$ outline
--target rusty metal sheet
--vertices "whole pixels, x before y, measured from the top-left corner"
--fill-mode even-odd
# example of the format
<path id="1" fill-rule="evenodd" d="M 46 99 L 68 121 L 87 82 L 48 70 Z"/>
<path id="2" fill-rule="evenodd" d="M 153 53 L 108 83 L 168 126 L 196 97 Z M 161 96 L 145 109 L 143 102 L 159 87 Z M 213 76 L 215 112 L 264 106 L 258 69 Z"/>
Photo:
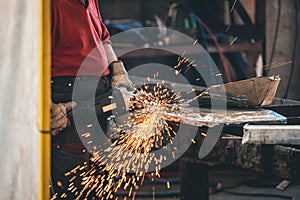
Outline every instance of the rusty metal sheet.
<path id="1" fill-rule="evenodd" d="M 239 81 L 235 82 L 228 83 L 223 85 L 219 85 L 213 86 L 208 89 L 210 91 L 217 91 L 221 89 L 225 92 L 232 95 L 233 96 L 245 96 L 247 100 L 247 106 L 262 106 L 269 105 L 272 103 L 276 93 L 280 80 L 281 80 L 279 76 L 271 76 L 269 77 L 257 77 Z"/>

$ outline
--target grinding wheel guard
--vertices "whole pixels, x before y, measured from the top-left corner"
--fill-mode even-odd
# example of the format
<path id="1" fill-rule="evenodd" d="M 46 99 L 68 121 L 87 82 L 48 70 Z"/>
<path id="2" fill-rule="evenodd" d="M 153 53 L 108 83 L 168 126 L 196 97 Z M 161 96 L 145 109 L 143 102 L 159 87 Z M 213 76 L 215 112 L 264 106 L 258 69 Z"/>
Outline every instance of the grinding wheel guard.
<path id="1" fill-rule="evenodd" d="M 85 112 L 88 111 L 88 113 L 92 114 L 96 112 L 97 117 L 98 116 L 102 116 L 104 115 L 107 119 L 110 115 L 111 117 L 111 110 L 106 110 L 106 112 L 103 111 L 103 107 L 107 106 L 111 104 L 111 100 L 110 97 L 112 94 L 112 89 L 111 89 L 105 93 L 102 94 L 95 97 L 95 99 L 88 99 L 75 102 L 77 103 L 76 106 L 76 107 L 69 112 L 68 111 L 68 116 L 70 120 L 73 120 L 73 113 L 74 111 L 79 112 L 85 110 Z"/>
<path id="2" fill-rule="evenodd" d="M 105 118 L 107 119 L 113 116 L 117 124 L 122 124 L 127 120 L 129 116 L 128 112 L 129 108 L 129 102 L 130 98 L 133 94 L 133 93 L 129 91 L 124 87 L 120 87 L 120 88 L 111 89 L 105 93 L 102 94 L 95 97 L 95 99 L 90 99 L 78 102 L 76 106 L 73 110 L 77 109 L 76 110 L 76 112 L 83 112 L 83 111 L 89 115 L 96 113 L 96 116 L 100 117 L 100 116 Z M 73 111 L 71 110 L 68 114 L 69 119 L 73 121 Z"/>

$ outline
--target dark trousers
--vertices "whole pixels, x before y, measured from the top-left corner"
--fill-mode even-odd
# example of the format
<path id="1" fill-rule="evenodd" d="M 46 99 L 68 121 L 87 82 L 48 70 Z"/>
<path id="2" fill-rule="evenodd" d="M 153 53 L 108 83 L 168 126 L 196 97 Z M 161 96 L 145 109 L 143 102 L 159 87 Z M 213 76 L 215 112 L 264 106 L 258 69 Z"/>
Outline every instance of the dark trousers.
<path id="1" fill-rule="evenodd" d="M 108 113 L 104 113 L 100 112 L 103 105 L 109 103 L 107 97 L 111 95 L 111 80 L 109 76 L 100 78 L 87 76 L 85 77 L 81 76 L 79 77 L 61 77 L 53 78 L 51 82 L 52 94 L 52 101 L 55 103 L 63 103 L 71 101 L 76 101 L 77 105 L 74 109 L 74 112 L 76 108 L 78 113 L 83 112 L 84 116 L 82 120 L 78 121 L 75 126 L 74 120 L 75 116 L 70 113 L 68 115 L 70 119 L 71 125 L 56 136 L 52 136 L 51 141 L 52 145 L 51 156 L 51 187 L 53 195 L 57 195 L 57 199 L 76 199 L 76 198 L 84 186 L 81 185 L 82 179 L 81 175 L 84 171 L 88 171 L 93 165 L 95 167 L 96 163 L 92 163 L 90 151 L 93 145 L 87 144 L 88 140 L 84 141 L 80 135 L 84 132 L 87 125 L 93 125 L 100 124 L 103 132 L 107 132 L 109 129 L 107 121 Z M 72 173 L 67 173 L 79 166 L 86 166 L 85 168 Z M 86 199 L 97 199 L 95 196 L 95 192 L 91 192 Z M 96 111 L 97 118 L 93 120 L 94 111 Z M 93 135 L 93 130 L 88 129 L 89 133 Z M 79 199 L 85 199 L 85 194 Z M 76 90 L 76 96 L 74 97 L 74 90 Z M 92 101 L 95 105 L 90 105 Z M 72 179 L 75 175 L 76 179 Z M 74 194 L 78 191 L 77 195 Z M 72 188 L 69 191 L 68 188 Z"/>

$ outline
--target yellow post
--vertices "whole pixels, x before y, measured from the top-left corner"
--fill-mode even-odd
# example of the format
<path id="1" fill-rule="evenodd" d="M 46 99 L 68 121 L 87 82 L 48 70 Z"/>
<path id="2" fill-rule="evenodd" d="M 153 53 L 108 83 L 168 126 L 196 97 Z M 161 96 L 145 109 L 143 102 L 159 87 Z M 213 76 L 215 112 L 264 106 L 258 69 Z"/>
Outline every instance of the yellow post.
<path id="1" fill-rule="evenodd" d="M 51 147 L 50 124 L 50 73 L 51 51 L 51 31 L 50 0 L 39 0 L 39 56 L 40 88 L 39 119 L 40 139 L 39 160 L 39 200 L 46 200 L 50 199 L 50 167 Z"/>

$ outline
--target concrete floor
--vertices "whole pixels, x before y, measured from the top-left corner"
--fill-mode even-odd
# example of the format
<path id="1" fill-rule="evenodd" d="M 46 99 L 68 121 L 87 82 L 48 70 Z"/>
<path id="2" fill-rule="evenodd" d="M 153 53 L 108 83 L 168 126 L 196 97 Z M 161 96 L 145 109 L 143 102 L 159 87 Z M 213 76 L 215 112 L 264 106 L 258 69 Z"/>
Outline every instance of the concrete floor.
<path id="1" fill-rule="evenodd" d="M 275 187 L 257 187 L 242 185 L 226 191 L 232 191 L 236 193 L 240 193 L 243 194 L 247 193 L 252 194 L 262 194 L 265 196 L 242 196 L 230 194 L 223 192 L 219 192 L 215 194 L 213 194 L 209 196 L 209 200 L 224 200 L 222 199 L 231 200 L 243 200 L 258 199 L 256 200 L 269 199 L 277 200 L 284 199 L 300 199 L 300 183 L 291 182 L 293 183 L 284 191 L 277 190 Z M 236 185 L 240 183 L 244 180 L 251 178 L 255 180 L 257 178 L 260 180 L 262 179 L 260 178 L 253 176 L 242 176 L 244 175 L 236 176 L 228 175 L 224 176 L 215 176 L 211 177 L 212 179 L 222 181 L 224 185 L 224 187 L 230 187 L 234 185 Z M 292 198 L 283 198 L 285 197 L 279 198 L 273 197 L 270 195 L 276 195 L 289 196 Z M 269 181 L 272 183 L 276 185 L 280 183 L 280 181 Z M 264 180 L 269 182 L 266 178 L 266 180 Z"/>
<path id="2" fill-rule="evenodd" d="M 264 196 L 245 196 L 235 195 L 223 192 L 218 192 L 214 194 L 209 195 L 209 200 L 250 200 L 255 199 L 259 200 L 268 199 L 278 200 L 285 199 L 300 199 L 300 183 L 293 182 L 285 191 L 280 191 L 271 186 L 263 188 L 259 187 L 248 186 L 240 184 L 246 180 L 253 179 L 263 180 L 270 184 L 277 184 L 277 181 L 273 181 L 265 180 L 257 176 L 252 173 L 248 174 L 242 174 L 236 175 L 228 173 L 229 174 L 212 174 L 209 176 L 210 182 L 222 182 L 224 188 L 226 188 L 234 186 L 239 185 L 239 186 L 226 191 L 231 191 L 243 194 L 247 193 L 254 194 L 264 194 Z M 166 184 L 156 184 L 148 182 L 142 186 L 138 189 L 137 193 L 147 193 L 151 195 L 147 198 L 143 197 L 136 197 L 135 200 L 177 200 L 181 199 L 177 196 L 166 197 L 156 198 L 150 197 L 153 192 L 153 188 L 157 192 L 176 192 L 180 191 L 180 183 L 172 184 L 169 190 Z M 284 197 L 273 197 L 269 195 L 281 195 Z M 202 200 L 201 196 L 200 194 L 198 200 Z M 122 196 L 117 199 L 124 199 Z M 129 200 L 133 198 L 126 198 Z M 259 182 L 256 183 L 259 184 Z"/>

